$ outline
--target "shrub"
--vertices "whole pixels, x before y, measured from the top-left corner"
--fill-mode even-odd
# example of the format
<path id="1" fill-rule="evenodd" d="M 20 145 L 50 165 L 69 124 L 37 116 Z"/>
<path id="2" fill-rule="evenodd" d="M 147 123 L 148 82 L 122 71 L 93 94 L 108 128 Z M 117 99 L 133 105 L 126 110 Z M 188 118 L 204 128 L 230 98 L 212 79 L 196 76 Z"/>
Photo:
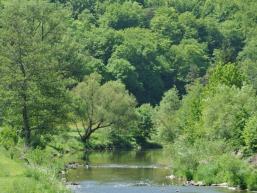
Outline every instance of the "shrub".
<path id="1" fill-rule="evenodd" d="M 41 192 L 48 193 L 68 193 L 68 192 L 61 182 L 59 182 L 57 178 L 57 174 L 53 170 L 46 167 L 38 166 L 31 167 L 29 167 L 25 173 L 25 175 L 26 179 L 20 180 L 22 181 L 18 180 L 13 187 L 21 186 L 23 182 L 24 183 L 26 187 L 17 187 L 20 189 L 20 193 L 43 193 Z M 31 189 L 27 190 L 27 187 L 32 187 Z"/>
<path id="2" fill-rule="evenodd" d="M 216 176 L 218 172 L 218 168 L 216 164 L 212 163 L 207 163 L 209 164 L 203 164 L 199 165 L 199 166 L 195 175 L 195 179 L 199 181 L 203 181 L 207 184 L 205 185 L 210 185 L 216 183 L 217 183 L 217 181 Z"/>
<path id="3" fill-rule="evenodd" d="M 257 116 L 253 116 L 248 120 L 244 129 L 243 134 L 244 141 L 248 150 L 252 152 L 257 152 Z"/>
<path id="4" fill-rule="evenodd" d="M 47 164 L 48 161 L 51 160 L 50 157 L 50 155 L 48 154 L 43 150 L 37 148 L 37 149 L 32 150 L 28 152 L 26 156 L 29 161 L 34 164 L 39 165 Z"/>
<path id="5" fill-rule="evenodd" d="M 0 133 L 0 144 L 7 150 L 8 150 L 13 147 L 18 143 L 18 137 L 15 131 L 16 130 L 13 130 L 9 128 L 4 128 Z"/>
<path id="6" fill-rule="evenodd" d="M 257 171 L 253 171 L 249 176 L 247 180 L 247 186 L 249 190 L 253 191 L 257 191 Z"/>
<path id="7" fill-rule="evenodd" d="M 199 165 L 196 172 L 195 177 L 197 180 L 201 180 L 205 182 L 208 185 L 215 183 L 222 183 L 226 182 L 230 184 L 228 185 L 234 186 L 238 186 L 242 189 L 246 189 L 247 187 L 248 174 L 250 173 L 249 167 L 246 162 L 237 158 L 233 155 L 228 154 L 224 154 L 205 164 Z"/>

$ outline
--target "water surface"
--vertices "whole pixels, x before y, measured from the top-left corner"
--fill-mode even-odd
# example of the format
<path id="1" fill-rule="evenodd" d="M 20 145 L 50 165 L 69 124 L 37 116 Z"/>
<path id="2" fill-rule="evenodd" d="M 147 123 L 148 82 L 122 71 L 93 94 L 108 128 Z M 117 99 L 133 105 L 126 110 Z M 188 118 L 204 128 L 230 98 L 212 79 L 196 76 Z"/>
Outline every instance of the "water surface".
<path id="1" fill-rule="evenodd" d="M 127 151 L 105 152 L 95 152 L 90 154 L 89 159 L 89 167 L 82 167 L 74 170 L 70 170 L 68 174 L 68 180 L 78 182 L 80 185 L 73 189 L 75 193 L 171 193 L 175 192 L 186 193 L 234 193 L 231 191 L 224 189 L 208 187 L 177 186 L 173 184 L 171 180 L 167 179 L 167 176 L 172 175 L 169 167 L 171 163 L 171 156 L 168 151 L 160 150 L 150 150 L 148 151 Z"/>

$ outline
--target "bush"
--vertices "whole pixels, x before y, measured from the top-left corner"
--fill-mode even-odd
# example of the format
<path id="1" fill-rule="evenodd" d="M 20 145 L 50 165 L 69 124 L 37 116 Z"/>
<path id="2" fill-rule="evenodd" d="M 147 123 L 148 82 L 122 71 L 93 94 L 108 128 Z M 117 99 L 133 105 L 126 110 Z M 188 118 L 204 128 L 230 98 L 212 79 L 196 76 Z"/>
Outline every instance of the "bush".
<path id="1" fill-rule="evenodd" d="M 253 191 L 257 191 L 257 171 L 253 171 L 249 176 L 247 180 L 247 186 L 249 190 Z"/>
<path id="2" fill-rule="evenodd" d="M 193 178 L 193 176 L 199 164 L 199 156 L 198 152 L 196 148 L 192 147 L 190 143 L 187 143 L 183 140 L 185 139 L 178 139 L 172 148 L 172 154 L 174 155 L 173 164 L 173 168 L 175 176 L 186 177 L 187 180 L 192 180 Z"/>
<path id="3" fill-rule="evenodd" d="M 51 155 L 49 155 L 43 150 L 37 148 L 37 149 L 32 150 L 28 152 L 26 156 L 28 160 L 32 163 L 37 165 L 41 165 L 46 164 L 50 159 L 51 161 L 50 156 Z"/>
<path id="4" fill-rule="evenodd" d="M 218 179 L 222 179 L 223 182 L 226 182 L 233 186 L 238 186 L 242 189 L 246 189 L 247 187 L 246 178 L 247 180 L 247 173 L 249 173 L 249 169 L 246 162 L 235 157 L 235 156 L 227 154 L 225 154 L 216 160 L 219 170 L 216 176 L 217 176 Z"/>
<path id="5" fill-rule="evenodd" d="M 0 144 L 7 150 L 8 150 L 13 147 L 18 143 L 18 137 L 15 131 L 16 130 L 13 130 L 9 128 L 4 128 L 0 133 Z"/>
<path id="6" fill-rule="evenodd" d="M 174 175 L 184 177 L 188 180 L 193 180 L 202 181 L 208 185 L 222 183 L 227 183 L 231 186 L 237 186 L 242 189 L 251 188 L 251 189 L 256 188 L 257 184 L 257 174 L 251 174 L 251 169 L 249 165 L 246 161 L 242 160 L 233 154 L 231 150 L 231 147 L 221 140 L 213 141 L 208 141 L 205 139 L 198 140 L 193 144 L 191 144 L 181 138 L 174 143 L 173 148 L 173 153 L 175 158 L 173 162 Z"/>
<path id="7" fill-rule="evenodd" d="M 199 181 L 203 181 L 207 184 L 205 185 L 210 185 L 216 183 L 217 183 L 217 181 L 216 176 L 218 172 L 218 168 L 216 164 L 210 163 L 206 164 L 203 164 L 199 165 L 199 166 L 195 175 L 195 179 Z"/>
<path id="8" fill-rule="evenodd" d="M 195 177 L 198 180 L 204 181 L 207 185 L 215 184 L 219 183 L 223 183 L 225 182 L 232 186 L 238 186 L 242 189 L 246 189 L 247 188 L 248 178 L 250 172 L 249 167 L 246 162 L 237 158 L 233 155 L 228 154 L 224 154 L 211 161 L 208 163 L 199 165 L 196 172 Z"/>
<path id="9" fill-rule="evenodd" d="M 253 116 L 248 120 L 244 129 L 243 134 L 244 141 L 248 150 L 251 152 L 257 152 L 257 116 Z"/>

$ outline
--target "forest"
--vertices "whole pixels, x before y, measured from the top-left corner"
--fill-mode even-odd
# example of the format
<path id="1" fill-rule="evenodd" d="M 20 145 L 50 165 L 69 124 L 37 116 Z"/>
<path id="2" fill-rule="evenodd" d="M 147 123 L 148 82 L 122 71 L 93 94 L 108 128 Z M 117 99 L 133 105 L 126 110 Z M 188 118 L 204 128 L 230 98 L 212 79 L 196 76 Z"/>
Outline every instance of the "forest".
<path id="1" fill-rule="evenodd" d="M 88 151 L 112 151 L 116 149 L 142 149 L 163 148 L 168 149 L 173 157 L 171 168 L 174 175 L 187 180 L 203 181 L 207 185 L 216 184 L 225 182 L 240 189 L 257 190 L 257 0 L 251 0 L 24 0 L 0 0 L 0 191 L 8 193 L 60 193 L 69 192 L 61 182 L 58 173 L 69 160 L 74 159 L 73 153 L 82 159 Z"/>

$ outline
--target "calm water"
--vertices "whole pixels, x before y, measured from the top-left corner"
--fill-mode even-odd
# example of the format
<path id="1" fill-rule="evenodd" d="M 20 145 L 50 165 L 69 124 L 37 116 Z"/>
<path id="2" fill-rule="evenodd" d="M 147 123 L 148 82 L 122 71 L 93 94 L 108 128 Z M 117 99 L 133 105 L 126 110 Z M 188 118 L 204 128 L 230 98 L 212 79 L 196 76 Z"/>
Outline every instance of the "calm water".
<path id="1" fill-rule="evenodd" d="M 232 193 L 232 191 L 207 187 L 186 187 L 173 185 L 171 181 L 166 178 L 171 172 L 168 166 L 171 164 L 171 156 L 167 151 L 161 150 L 153 150 L 149 151 L 138 151 L 140 152 L 132 151 L 106 152 L 99 152 L 91 153 L 89 157 L 89 168 L 79 168 L 74 170 L 70 170 L 68 176 L 68 181 L 79 182 L 80 185 L 73 189 L 75 193 L 171 193 L 175 192 L 188 193 Z"/>

